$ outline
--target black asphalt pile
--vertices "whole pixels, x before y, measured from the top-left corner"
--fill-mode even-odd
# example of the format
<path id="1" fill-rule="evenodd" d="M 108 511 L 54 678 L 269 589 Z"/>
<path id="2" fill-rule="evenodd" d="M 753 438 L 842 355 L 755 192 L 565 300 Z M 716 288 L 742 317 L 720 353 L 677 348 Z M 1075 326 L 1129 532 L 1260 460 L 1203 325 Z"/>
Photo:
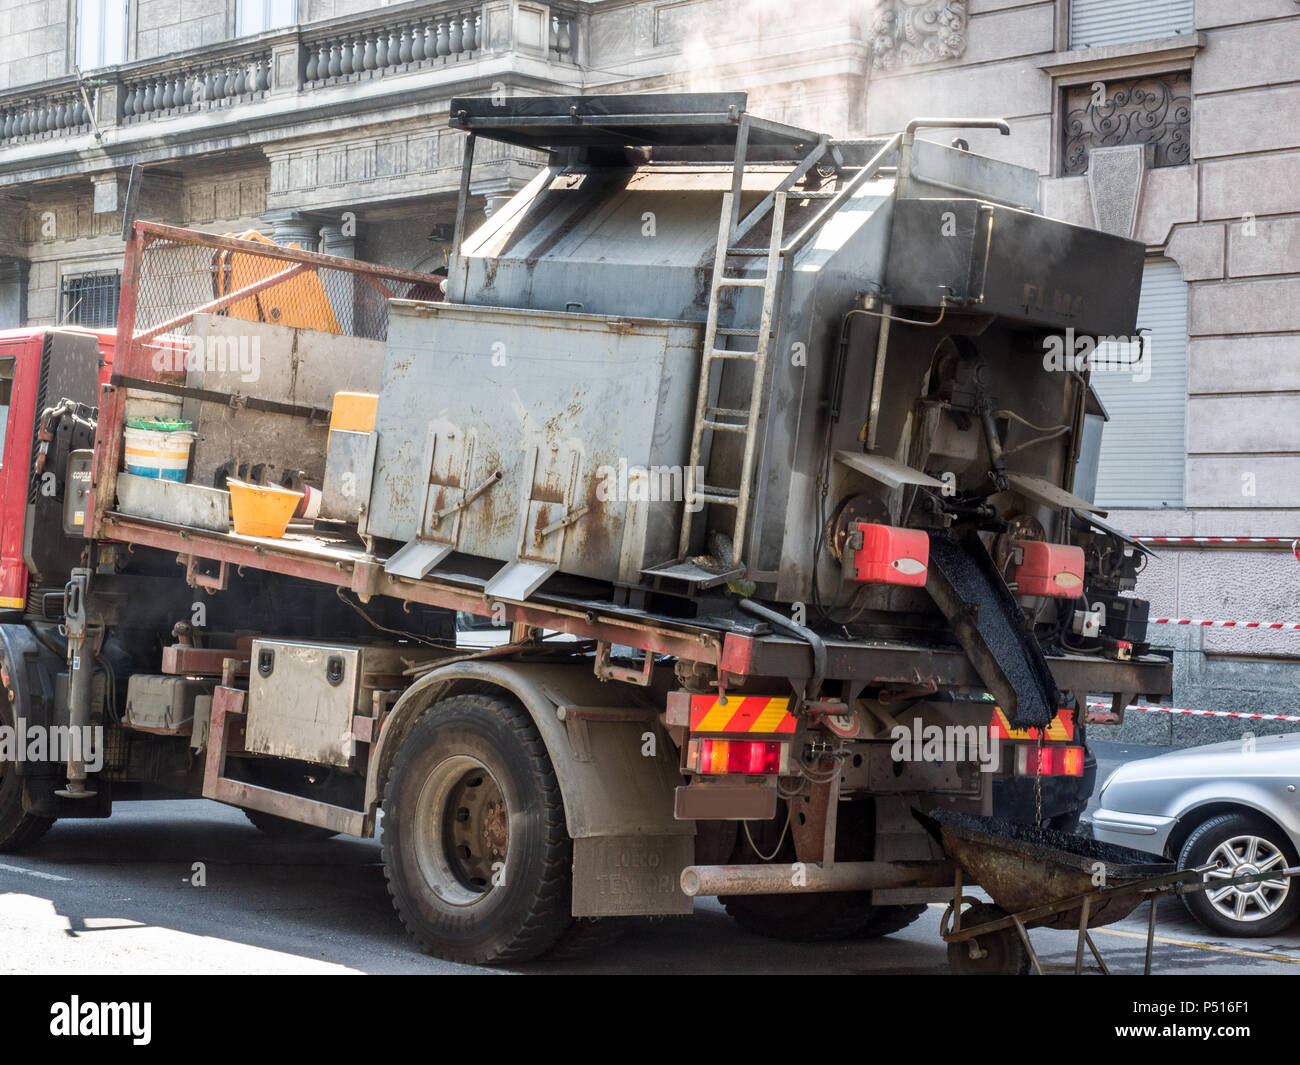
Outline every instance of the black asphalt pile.
<path id="1" fill-rule="evenodd" d="M 1013 842 L 1043 852 L 1042 858 L 1050 860 L 1052 851 L 1093 862 L 1102 862 L 1109 867 L 1144 866 L 1143 875 L 1158 875 L 1175 867 L 1165 859 L 1148 853 L 1050 829 L 1015 823 L 1003 817 L 984 817 L 948 810 L 936 810 L 926 814 L 917 814 L 919 820 L 933 832 L 931 825 L 945 826 L 964 834 L 975 834 Z M 1025 850 L 1023 846 L 1014 849 Z"/>
<path id="2" fill-rule="evenodd" d="M 972 536 L 959 543 L 946 535 L 937 533 L 930 536 L 930 563 L 952 587 L 962 601 L 978 608 L 976 626 L 981 638 L 1002 669 L 1018 700 L 1016 711 L 1009 721 L 1016 729 L 1047 725 L 1057 714 L 1059 694 L 1040 648 L 1022 629 L 1020 609 L 999 575 L 978 537 Z"/>

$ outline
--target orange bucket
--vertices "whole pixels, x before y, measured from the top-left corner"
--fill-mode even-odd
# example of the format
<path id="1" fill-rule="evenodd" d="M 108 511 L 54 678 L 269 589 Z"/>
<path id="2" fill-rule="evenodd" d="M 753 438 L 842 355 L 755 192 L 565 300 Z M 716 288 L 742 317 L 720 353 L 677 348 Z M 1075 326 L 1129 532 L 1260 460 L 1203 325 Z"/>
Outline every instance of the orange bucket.
<path id="1" fill-rule="evenodd" d="M 231 513 L 235 532 L 244 535 L 277 538 L 282 537 L 292 516 L 303 497 L 303 493 L 268 485 L 255 485 L 229 478 L 227 483 L 231 496 Z"/>

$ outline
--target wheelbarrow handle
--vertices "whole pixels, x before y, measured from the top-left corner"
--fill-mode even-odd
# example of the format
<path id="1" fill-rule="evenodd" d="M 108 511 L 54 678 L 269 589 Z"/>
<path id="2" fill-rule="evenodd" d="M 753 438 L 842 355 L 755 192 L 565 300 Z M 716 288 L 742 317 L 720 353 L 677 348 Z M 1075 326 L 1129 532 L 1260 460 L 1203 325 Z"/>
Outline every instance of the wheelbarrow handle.
<path id="1" fill-rule="evenodd" d="M 1210 880 L 1204 879 L 1204 873 L 1219 867 L 1216 863 L 1194 868 L 1186 871 L 1201 874 L 1200 879 L 1175 886 L 1170 893 L 1180 895 L 1224 887 L 1257 884 L 1265 880 L 1271 880 L 1285 877 L 1289 878 L 1300 874 L 1300 866 L 1290 867 L 1283 870 L 1251 873 L 1229 878 Z"/>

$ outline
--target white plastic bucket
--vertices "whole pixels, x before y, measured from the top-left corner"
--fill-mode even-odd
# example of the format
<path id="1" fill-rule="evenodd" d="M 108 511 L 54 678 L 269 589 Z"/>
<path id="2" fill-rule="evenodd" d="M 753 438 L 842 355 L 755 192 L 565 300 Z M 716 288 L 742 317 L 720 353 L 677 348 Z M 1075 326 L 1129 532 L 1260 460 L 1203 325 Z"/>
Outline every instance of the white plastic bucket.
<path id="1" fill-rule="evenodd" d="M 141 476 L 184 483 L 189 462 L 191 447 L 197 435 L 192 431 L 179 430 L 165 431 L 140 429 L 127 426 L 124 430 L 125 465 L 127 472 Z"/>

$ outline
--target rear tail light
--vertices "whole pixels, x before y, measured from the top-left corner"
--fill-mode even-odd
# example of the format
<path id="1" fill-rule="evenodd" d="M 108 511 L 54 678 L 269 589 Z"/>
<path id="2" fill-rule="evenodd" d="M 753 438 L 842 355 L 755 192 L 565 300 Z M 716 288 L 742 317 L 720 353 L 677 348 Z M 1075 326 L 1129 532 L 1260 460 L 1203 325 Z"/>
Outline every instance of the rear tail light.
<path id="1" fill-rule="evenodd" d="M 1016 749 L 1016 774 L 1022 776 L 1082 776 L 1084 772 L 1085 748 L 1076 746 L 1043 746 L 1019 745 Z"/>
<path id="2" fill-rule="evenodd" d="M 708 775 L 736 774 L 757 775 L 783 774 L 787 772 L 789 744 L 771 741 L 707 739 L 693 739 L 688 742 L 686 765 L 688 771 Z"/>

